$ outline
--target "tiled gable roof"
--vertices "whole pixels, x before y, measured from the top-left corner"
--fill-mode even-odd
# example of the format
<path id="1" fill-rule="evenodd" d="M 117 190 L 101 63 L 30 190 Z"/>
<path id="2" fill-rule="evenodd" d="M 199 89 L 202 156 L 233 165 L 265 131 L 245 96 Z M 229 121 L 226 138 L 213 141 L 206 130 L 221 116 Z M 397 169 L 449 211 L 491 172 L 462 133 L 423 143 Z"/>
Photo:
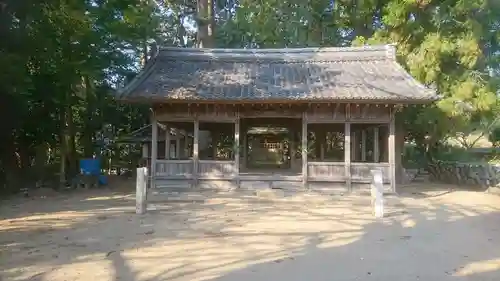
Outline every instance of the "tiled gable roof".
<path id="1" fill-rule="evenodd" d="M 308 101 L 377 101 L 422 102 L 436 99 L 436 94 L 414 79 L 396 62 L 393 45 L 375 46 L 332 48 L 270 49 L 209 49 L 161 48 L 144 69 L 128 86 L 120 90 L 117 96 L 119 100 L 140 101 L 169 101 L 174 100 L 197 101 L 285 101 L 289 100 Z"/>

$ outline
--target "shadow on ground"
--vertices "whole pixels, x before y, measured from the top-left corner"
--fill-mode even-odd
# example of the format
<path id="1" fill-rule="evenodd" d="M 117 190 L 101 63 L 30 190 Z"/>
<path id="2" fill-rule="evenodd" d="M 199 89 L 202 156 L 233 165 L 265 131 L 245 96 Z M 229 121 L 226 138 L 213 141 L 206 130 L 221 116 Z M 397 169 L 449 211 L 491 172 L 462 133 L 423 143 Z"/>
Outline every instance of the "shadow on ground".
<path id="1" fill-rule="evenodd" d="M 172 280 L 176 281 L 209 280 L 403 280 L 500 280 L 500 197 L 475 192 L 455 191 L 436 197 L 421 198 L 403 195 L 387 199 L 387 217 L 381 220 L 373 220 L 369 207 L 369 198 L 362 196 L 324 196 L 307 194 L 272 200 L 255 198 L 251 200 L 237 193 L 224 195 L 211 193 L 201 202 L 188 196 L 180 200 L 159 200 L 145 216 L 134 215 L 133 195 L 126 192 L 100 191 L 93 195 L 84 193 L 57 199 L 27 200 L 17 202 L 17 207 L 3 206 L 0 210 L 6 219 L 0 221 L 0 245 L 3 254 L 0 273 L 4 280 L 119 280 L 142 281 Z"/>

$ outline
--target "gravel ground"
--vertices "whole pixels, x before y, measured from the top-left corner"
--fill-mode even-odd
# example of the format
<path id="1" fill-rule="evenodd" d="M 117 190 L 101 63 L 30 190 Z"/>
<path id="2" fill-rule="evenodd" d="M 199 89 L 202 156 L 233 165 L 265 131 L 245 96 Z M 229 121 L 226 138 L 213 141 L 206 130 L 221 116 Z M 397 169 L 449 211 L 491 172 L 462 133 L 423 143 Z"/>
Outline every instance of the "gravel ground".
<path id="1" fill-rule="evenodd" d="M 362 195 L 330 196 L 308 193 L 263 198 L 249 195 L 242 192 L 224 193 L 189 193 L 172 196 L 150 196 L 153 200 L 146 215 L 135 215 L 134 195 L 131 189 L 121 188 L 60 194 L 55 193 L 35 194 L 28 198 L 15 198 L 0 202 L 0 280 L 76 281 L 103 280 L 155 281 L 160 280 L 183 281 L 208 280 L 245 281 L 266 280 L 405 280 L 445 281 L 450 280 L 500 280 L 500 196 L 473 191 L 449 191 L 449 187 L 427 185 L 407 188 L 397 197 L 389 197 L 386 201 L 386 218 L 373 219 L 369 206 L 370 198 Z"/>

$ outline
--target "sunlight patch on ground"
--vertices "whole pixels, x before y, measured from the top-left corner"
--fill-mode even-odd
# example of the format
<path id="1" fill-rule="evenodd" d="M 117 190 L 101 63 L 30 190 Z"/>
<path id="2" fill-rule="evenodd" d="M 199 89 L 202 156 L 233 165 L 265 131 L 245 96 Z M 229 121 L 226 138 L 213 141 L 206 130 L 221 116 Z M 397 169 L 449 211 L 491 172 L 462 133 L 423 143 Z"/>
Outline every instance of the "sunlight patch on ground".
<path id="1" fill-rule="evenodd" d="M 126 196 L 122 195 L 115 195 L 113 196 L 104 196 L 92 197 L 84 199 L 84 201 L 104 201 L 109 200 L 124 199 L 135 200 L 135 197 L 131 195 Z"/>
<path id="2" fill-rule="evenodd" d="M 28 231 L 35 230 L 44 231 L 44 230 L 48 231 L 53 229 L 64 228 L 70 227 L 73 224 L 87 220 L 89 218 L 95 215 L 91 213 L 75 212 L 56 212 L 58 213 L 36 214 L 38 215 L 27 216 L 19 218 L 3 220 L 0 221 L 0 232 L 5 231 L 9 231 L 13 230 L 20 231 Z"/>
<path id="3" fill-rule="evenodd" d="M 495 259 L 479 261 L 477 262 L 473 262 L 468 264 L 462 268 L 461 268 L 453 275 L 459 277 L 463 277 L 478 274 L 491 272 L 498 271 L 500 270 L 500 258 Z"/>
<path id="4" fill-rule="evenodd" d="M 53 270 L 52 270 L 44 275 L 42 281 L 50 281 L 55 280 L 61 276 L 74 276 L 85 275 L 87 279 L 91 281 L 94 280 L 100 280 L 104 281 L 109 280 L 114 280 L 115 273 L 112 261 L 108 260 L 94 260 L 86 262 L 75 262 L 64 264 Z"/>
<path id="5" fill-rule="evenodd" d="M 417 224 L 415 220 L 411 219 L 406 219 L 408 220 L 405 220 L 401 223 L 402 227 L 407 228 L 412 228 L 416 226 Z"/>

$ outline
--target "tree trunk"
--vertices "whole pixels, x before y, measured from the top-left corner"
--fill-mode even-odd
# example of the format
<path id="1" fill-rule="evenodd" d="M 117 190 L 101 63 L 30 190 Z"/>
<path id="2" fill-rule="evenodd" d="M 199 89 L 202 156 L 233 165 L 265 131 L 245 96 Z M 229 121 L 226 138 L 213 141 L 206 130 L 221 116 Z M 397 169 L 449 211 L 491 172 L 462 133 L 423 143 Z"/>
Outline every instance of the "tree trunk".
<path id="1" fill-rule="evenodd" d="M 34 166 L 36 175 L 36 179 L 38 183 L 42 183 L 46 180 L 46 176 L 45 175 L 46 170 L 45 168 L 48 163 L 48 144 L 46 143 L 42 143 L 36 147 L 35 165 Z"/>
<path id="2" fill-rule="evenodd" d="M 147 38 L 145 35 L 144 41 L 142 43 L 142 58 L 141 60 L 142 68 L 143 66 L 144 68 L 148 61 L 148 51 Z"/>
<path id="3" fill-rule="evenodd" d="M 67 163 L 68 145 L 67 121 L 66 114 L 66 108 L 62 107 L 61 109 L 60 116 L 61 127 L 60 136 L 60 159 L 59 182 L 59 186 L 60 188 L 64 188 L 66 184 Z"/>
<path id="4" fill-rule="evenodd" d="M 197 44 L 196 44 L 198 48 L 212 48 L 215 46 L 214 37 L 214 30 L 215 26 L 214 15 L 214 5 L 213 0 L 198 0 L 197 5 L 197 22 L 198 26 L 197 31 Z"/>
<path id="5" fill-rule="evenodd" d="M 70 105 L 70 107 L 68 107 L 67 117 L 68 133 L 68 154 L 67 154 L 69 166 L 68 165 L 68 170 L 70 178 L 75 176 L 77 173 L 78 168 L 77 157 L 78 157 L 76 149 L 76 129 L 74 124 L 73 115 L 73 109 Z"/>
<path id="6" fill-rule="evenodd" d="M 9 138 L 5 140 L 5 146 L 2 147 L 5 148 L 5 152 L 3 154 L 2 164 L 4 172 L 4 176 L 6 193 L 17 192 L 21 187 L 19 178 L 19 163 L 16 154 L 16 149 L 15 144 L 13 138 Z"/>
<path id="7" fill-rule="evenodd" d="M 86 103 L 86 119 L 84 124 L 83 144 L 84 158 L 91 158 L 94 153 L 93 137 L 94 131 L 94 120 L 95 104 L 96 102 L 94 89 L 91 84 L 90 80 L 88 76 L 84 76 L 82 83 L 85 91 Z"/>

